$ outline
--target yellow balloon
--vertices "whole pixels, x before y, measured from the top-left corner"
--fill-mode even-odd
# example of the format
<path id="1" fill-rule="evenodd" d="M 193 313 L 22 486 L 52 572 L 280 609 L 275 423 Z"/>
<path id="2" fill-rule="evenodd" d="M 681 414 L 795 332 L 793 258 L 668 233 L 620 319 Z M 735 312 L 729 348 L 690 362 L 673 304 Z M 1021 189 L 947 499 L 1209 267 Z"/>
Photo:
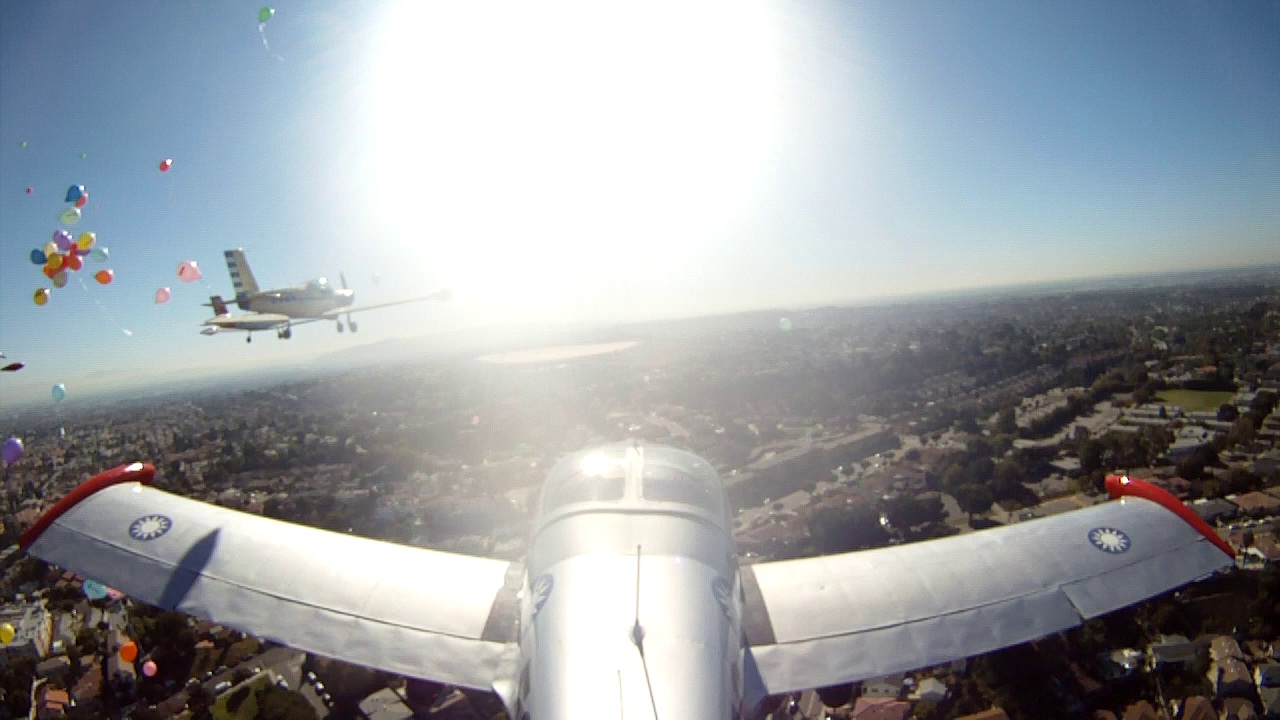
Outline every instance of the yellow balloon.
<path id="1" fill-rule="evenodd" d="M 36 290 L 33 296 L 33 302 L 38 306 L 42 306 L 46 304 L 50 295 L 50 291 L 46 288 L 41 288 Z M 0 625 L 0 635 L 2 635 L 3 627 L 4 626 Z"/>
<path id="2" fill-rule="evenodd" d="M 7 623 L 0 624 L 0 642 L 7 644 L 13 640 L 16 634 L 16 630 L 12 624 L 5 622 Z"/>
<path id="3" fill-rule="evenodd" d="M 79 250 L 86 251 L 92 248 L 96 242 L 96 237 L 95 233 L 89 232 L 85 232 L 80 235 L 76 243 Z"/>
<path id="4" fill-rule="evenodd" d="M 46 261 L 46 264 L 49 269 L 55 272 L 66 266 L 65 257 L 59 254 L 49 255 Z"/>

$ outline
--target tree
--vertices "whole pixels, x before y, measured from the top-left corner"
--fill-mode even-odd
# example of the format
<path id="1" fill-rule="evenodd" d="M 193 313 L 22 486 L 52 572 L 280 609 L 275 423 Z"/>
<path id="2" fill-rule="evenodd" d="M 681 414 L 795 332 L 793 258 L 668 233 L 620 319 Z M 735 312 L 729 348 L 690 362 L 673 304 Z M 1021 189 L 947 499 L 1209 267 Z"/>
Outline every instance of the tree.
<path id="1" fill-rule="evenodd" d="M 268 685 L 257 692 L 257 720 L 318 720 L 315 711 L 303 696 L 296 692 L 282 689 L 274 685 Z"/>
<path id="2" fill-rule="evenodd" d="M 1000 434 L 1013 434 L 1017 432 L 1016 413 L 1015 408 L 1011 406 L 1005 408 L 1000 411 L 996 424 L 996 432 Z"/>
<path id="3" fill-rule="evenodd" d="M 1082 472 L 1089 473 L 1103 468 L 1103 459 L 1105 447 L 1099 440 L 1091 439 L 1083 441 L 1080 445 L 1079 452 L 1081 463 Z"/>
<path id="4" fill-rule="evenodd" d="M 994 499 L 990 491 L 984 486 L 970 484 L 962 486 L 955 491 L 955 497 L 962 510 L 970 515 L 968 520 L 972 521 L 974 515 L 986 512 L 992 506 Z"/>

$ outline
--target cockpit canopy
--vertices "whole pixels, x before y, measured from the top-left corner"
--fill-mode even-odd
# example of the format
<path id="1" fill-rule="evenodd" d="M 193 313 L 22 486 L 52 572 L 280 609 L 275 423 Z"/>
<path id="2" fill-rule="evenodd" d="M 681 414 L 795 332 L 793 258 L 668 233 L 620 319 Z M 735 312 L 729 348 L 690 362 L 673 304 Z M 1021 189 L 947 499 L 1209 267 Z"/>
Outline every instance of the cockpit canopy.
<path id="1" fill-rule="evenodd" d="M 333 295 L 335 290 L 326 278 L 323 277 L 308 281 L 299 287 L 311 294 L 322 295 Z"/>
<path id="2" fill-rule="evenodd" d="M 559 462 L 550 474 L 542 492 L 540 515 L 544 518 L 567 507 L 582 504 L 613 504 L 620 508 L 640 509 L 674 504 L 698 509 L 722 519 L 725 515 L 722 485 L 717 474 L 706 462 L 692 454 L 660 446 L 637 446 L 618 444 L 577 453 Z"/>

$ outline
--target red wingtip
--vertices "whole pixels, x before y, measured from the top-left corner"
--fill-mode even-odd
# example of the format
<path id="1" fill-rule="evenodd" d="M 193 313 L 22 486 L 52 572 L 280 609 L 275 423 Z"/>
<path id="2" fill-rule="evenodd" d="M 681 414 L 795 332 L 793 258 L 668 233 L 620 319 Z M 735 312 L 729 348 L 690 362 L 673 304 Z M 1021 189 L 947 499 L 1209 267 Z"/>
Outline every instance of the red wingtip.
<path id="1" fill-rule="evenodd" d="M 156 470 L 155 465 L 148 463 L 134 463 L 114 468 L 88 479 L 56 503 L 20 536 L 19 545 L 25 552 L 51 524 L 77 504 L 100 490 L 113 485 L 132 482 L 150 485 Z"/>
<path id="2" fill-rule="evenodd" d="M 1198 531 L 1208 540 L 1232 558 L 1236 558 L 1236 552 L 1207 523 L 1185 504 L 1168 492 L 1142 479 L 1116 475 L 1108 475 L 1105 480 L 1106 488 L 1111 496 L 1116 499 L 1128 496 L 1140 497 L 1157 503 L 1174 513 Z"/>

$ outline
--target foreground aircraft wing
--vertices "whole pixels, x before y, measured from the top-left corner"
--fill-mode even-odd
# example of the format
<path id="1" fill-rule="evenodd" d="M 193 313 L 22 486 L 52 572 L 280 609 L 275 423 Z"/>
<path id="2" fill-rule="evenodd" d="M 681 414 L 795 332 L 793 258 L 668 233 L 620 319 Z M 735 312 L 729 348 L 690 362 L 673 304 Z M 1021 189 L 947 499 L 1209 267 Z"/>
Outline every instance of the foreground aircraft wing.
<path id="1" fill-rule="evenodd" d="M 379 303 L 338 308 L 333 309 L 320 314 L 323 319 L 334 319 L 347 314 L 411 303 L 434 300 L 447 301 L 452 295 L 451 290 L 445 289 L 426 295 Z"/>
<path id="2" fill-rule="evenodd" d="M 1083 621 L 1160 594 L 1232 565 L 1233 551 L 1193 512 L 1166 492 L 1142 481 L 1110 476 L 1106 483 L 1116 501 L 1050 517 L 944 539 L 864 551 L 743 566 L 744 625 L 764 695 L 840 684 L 935 665 L 1021 643 L 1076 626 Z"/>
<path id="3" fill-rule="evenodd" d="M 303 650 L 399 674 L 468 687 L 490 689 L 506 644 L 515 639 L 510 604 L 519 588 L 517 568 L 504 561 L 403 546 L 274 520 L 192 500 L 149 487 L 155 466 L 137 463 L 95 476 L 70 493 L 23 534 L 20 546 L 36 557 L 107 584 L 141 602 L 186 613 Z"/>
<path id="4" fill-rule="evenodd" d="M 204 325 L 217 327 L 221 329 L 238 330 L 259 330 L 270 329 L 288 324 L 300 324 L 292 321 L 290 317 L 282 314 L 264 313 L 245 313 L 237 315 L 221 315 L 205 320 Z"/>

